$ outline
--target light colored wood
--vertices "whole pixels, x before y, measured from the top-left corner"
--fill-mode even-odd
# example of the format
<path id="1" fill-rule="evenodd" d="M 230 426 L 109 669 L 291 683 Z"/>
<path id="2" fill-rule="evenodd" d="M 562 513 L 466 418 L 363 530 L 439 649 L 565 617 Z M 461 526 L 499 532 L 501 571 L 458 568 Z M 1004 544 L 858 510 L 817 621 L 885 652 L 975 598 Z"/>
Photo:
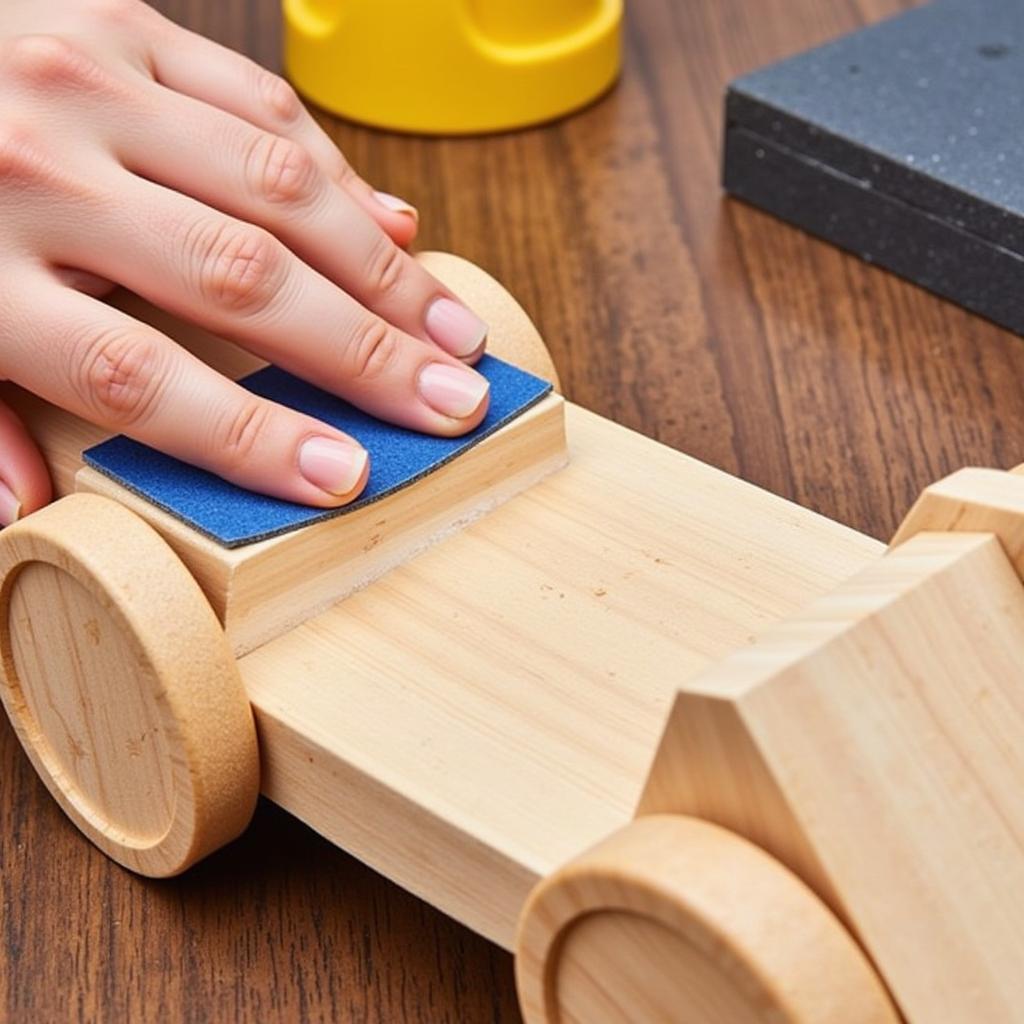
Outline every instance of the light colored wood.
<path id="1" fill-rule="evenodd" d="M 332 839 L 485 934 L 511 947 L 518 912 L 535 882 L 630 819 L 677 682 L 864 565 L 882 549 L 877 543 L 573 406 L 567 407 L 574 463 L 329 610 L 247 655 L 241 664 L 260 727 L 266 793 Z M 476 304 L 492 325 L 491 348 L 501 354 L 504 337 L 524 338 L 528 352 L 538 344 L 536 333 L 499 285 L 459 260 L 448 284 Z M 201 354 L 251 368 L 235 349 L 184 329 L 178 335 Z M 70 442 L 65 420 L 57 413 L 43 423 L 57 456 Z"/>
<path id="2" fill-rule="evenodd" d="M 353 512 L 241 548 L 226 549 L 88 466 L 77 474 L 77 490 L 106 495 L 136 512 L 156 529 L 195 576 L 222 623 L 236 656 L 254 649 L 351 594 L 428 547 L 445 538 L 565 465 L 567 457 L 562 397 L 552 394 L 494 435 L 407 488 Z"/>
<path id="3" fill-rule="evenodd" d="M 44 782 L 73 821 L 103 851 L 132 870 L 159 877 L 177 873 L 239 834 L 249 821 L 258 792 L 259 766 L 253 717 L 234 660 L 217 620 L 194 580 L 158 535 L 135 515 L 105 498 L 71 495 L 0 534 L 0 695 L 18 736 Z"/>
<path id="4" fill-rule="evenodd" d="M 472 927 L 509 948 L 521 905 L 537 881 L 630 819 L 679 683 L 878 557 L 883 545 L 569 404 L 567 410 L 570 465 L 337 606 L 240 659 L 241 672 L 256 712 L 263 745 L 264 792 L 329 838 Z"/>
<path id="5" fill-rule="evenodd" d="M 634 1024 L 641 1021 L 699 1024 L 897 1024 L 898 1015 L 871 965 L 844 927 L 802 881 L 757 847 L 716 825 L 679 815 L 657 815 L 635 820 L 543 881 L 531 896 L 521 919 L 516 952 L 517 987 L 526 1024 Z"/>
<path id="6" fill-rule="evenodd" d="M 81 462 L 80 452 L 105 438 L 104 431 L 10 387 L 4 394 L 26 421 L 47 455 L 59 494 L 77 491 L 102 494 L 126 505 L 155 527 L 195 576 L 222 623 L 236 655 L 247 652 L 310 617 L 562 467 L 566 460 L 563 400 L 552 395 L 484 442 L 406 489 L 356 512 L 255 544 L 229 551 Z M 531 321 L 508 293 L 475 265 L 447 253 L 426 253 L 417 258 L 466 300 L 478 302 L 491 327 L 489 351 L 544 377 L 558 381 L 547 350 Z M 242 375 L 264 364 L 240 350 L 129 295 L 119 294 L 118 306 L 163 330 L 230 377 Z"/>
<path id="7" fill-rule="evenodd" d="M 1022 994 L 1020 964 L 1024 962 L 1024 723 L 1024 587 L 993 534 L 922 532 L 832 592 L 681 688 L 639 809 L 641 814 L 671 811 L 699 816 L 746 836 L 792 868 L 834 907 L 868 949 L 908 1020 L 931 1023 L 1019 1022 Z"/>
<path id="8" fill-rule="evenodd" d="M 927 487 L 903 520 L 892 542 L 895 547 L 922 531 L 989 532 L 997 535 L 1019 575 L 1024 576 L 1024 474 L 984 468 L 964 468 Z"/>
<path id="9" fill-rule="evenodd" d="M 251 651 L 239 662 L 263 745 L 263 792 L 333 840 L 477 930 L 511 948 L 520 908 L 536 882 L 631 819 L 673 694 L 684 679 L 864 566 L 882 550 L 877 543 L 569 405 L 572 463 L 454 535 L 412 558 L 345 600 Z M 289 598 L 307 566 L 299 564 L 277 592 Z M 483 306 L 476 303 L 501 335 L 501 318 Z M 257 615 L 269 599 L 264 591 L 251 605 Z M 510 306 L 514 328 L 523 313 Z"/>

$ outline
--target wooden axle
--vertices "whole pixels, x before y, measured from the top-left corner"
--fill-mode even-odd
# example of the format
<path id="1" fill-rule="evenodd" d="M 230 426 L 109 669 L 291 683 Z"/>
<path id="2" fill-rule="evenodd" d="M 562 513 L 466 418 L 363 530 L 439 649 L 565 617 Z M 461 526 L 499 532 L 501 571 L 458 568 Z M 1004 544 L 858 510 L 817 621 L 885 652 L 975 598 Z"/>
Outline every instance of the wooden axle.
<path id="1" fill-rule="evenodd" d="M 153 876 L 178 872 L 243 829 L 257 788 L 338 844 L 517 955 L 521 998 L 527 1021 L 897 1021 L 924 1021 L 1013 1020 L 1016 970 L 1024 944 L 1024 823 L 1017 804 L 1024 716 L 1010 680 L 1024 651 L 1024 600 L 1016 557 L 1024 477 L 993 473 L 921 499 L 891 549 L 558 399 L 391 500 L 373 545 L 355 515 L 297 533 L 280 545 L 227 552 L 79 465 L 78 454 L 99 432 L 22 394 L 12 396 L 47 451 L 63 500 L 0 535 L 0 693 L 30 758 L 78 826 L 120 863 Z M 514 301 L 475 267 L 435 253 L 429 267 L 492 323 L 492 351 L 536 371 L 551 366 L 541 340 Z M 240 376 L 254 361 L 190 327 L 169 329 L 223 370 Z"/>

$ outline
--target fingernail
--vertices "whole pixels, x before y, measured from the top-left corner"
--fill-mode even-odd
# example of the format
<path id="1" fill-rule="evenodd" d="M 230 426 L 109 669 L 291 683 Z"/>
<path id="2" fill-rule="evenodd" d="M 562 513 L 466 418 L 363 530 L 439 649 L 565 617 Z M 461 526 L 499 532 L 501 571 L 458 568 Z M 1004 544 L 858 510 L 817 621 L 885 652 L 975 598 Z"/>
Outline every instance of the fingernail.
<path id="1" fill-rule="evenodd" d="M 419 377 L 419 390 L 425 401 L 439 413 L 454 419 L 463 419 L 476 412 L 489 392 L 489 382 L 477 372 L 468 367 L 459 367 L 438 363 L 430 363 L 422 370 Z"/>
<path id="2" fill-rule="evenodd" d="M 302 446 L 299 453 L 299 468 L 306 481 L 335 496 L 345 496 L 356 488 L 365 470 L 368 459 L 368 453 L 359 446 L 325 438 L 318 437 L 307 440 Z"/>
<path id="3" fill-rule="evenodd" d="M 19 519 L 21 512 L 21 503 L 15 495 L 4 483 L 0 480 L 0 526 L 9 526 Z"/>
<path id="4" fill-rule="evenodd" d="M 427 331 L 433 341 L 455 357 L 467 357 L 479 350 L 486 338 L 488 331 L 487 324 L 466 307 L 451 299 L 442 297 L 435 300 L 427 309 L 425 316 L 425 323 Z"/>
<path id="5" fill-rule="evenodd" d="M 402 198 L 385 192 L 378 191 L 374 191 L 373 195 L 377 202 L 387 209 L 391 211 L 409 215 L 418 223 L 419 217 L 418 210 Z"/>

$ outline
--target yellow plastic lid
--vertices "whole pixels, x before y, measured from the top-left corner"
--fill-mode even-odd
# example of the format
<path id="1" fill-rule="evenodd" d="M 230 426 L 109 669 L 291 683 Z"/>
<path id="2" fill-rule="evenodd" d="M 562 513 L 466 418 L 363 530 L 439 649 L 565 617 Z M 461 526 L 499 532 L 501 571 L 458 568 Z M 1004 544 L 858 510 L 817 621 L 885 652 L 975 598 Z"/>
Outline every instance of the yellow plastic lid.
<path id="1" fill-rule="evenodd" d="M 583 106 L 609 88 L 619 74 L 623 0 L 284 0 L 286 71 L 296 87 L 314 103 L 345 118 L 388 129 L 429 134 L 466 134 L 504 130 L 549 120 Z"/>

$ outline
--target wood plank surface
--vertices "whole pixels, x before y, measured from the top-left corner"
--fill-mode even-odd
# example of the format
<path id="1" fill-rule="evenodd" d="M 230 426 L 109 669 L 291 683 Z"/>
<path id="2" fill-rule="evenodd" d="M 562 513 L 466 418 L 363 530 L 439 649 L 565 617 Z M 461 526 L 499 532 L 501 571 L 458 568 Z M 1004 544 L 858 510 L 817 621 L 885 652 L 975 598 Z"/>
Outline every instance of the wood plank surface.
<path id="1" fill-rule="evenodd" d="M 519 915 L 533 884 L 631 820 L 677 689 L 685 680 L 881 557 L 882 544 L 568 403 L 569 465 L 340 604 L 239 660 L 263 744 L 263 793 L 395 880 L 510 949 Z"/>
<path id="2" fill-rule="evenodd" d="M 553 349 L 569 399 L 876 537 L 887 538 L 922 487 L 963 464 L 1009 466 L 1024 459 L 1024 347 L 1019 339 L 765 216 L 721 197 L 717 186 L 722 90 L 730 77 L 908 6 L 905 0 L 631 0 L 624 81 L 612 95 L 573 119 L 527 132 L 486 139 L 432 140 L 392 136 L 324 120 L 364 176 L 421 207 L 421 246 L 462 253 L 501 278 L 536 319 Z M 0 726 L 0 921 L 4 958 L 0 978 L 0 1018 L 12 1021 L 132 1019 L 508 1023 L 517 1021 L 510 957 L 365 868 L 268 803 L 245 838 L 179 880 L 157 884 L 131 878 L 81 841 L 50 800 L 4 722 Z M 279 64 L 278 4 L 273 0 L 162 0 L 158 5 L 178 20 L 275 67 Z"/>

